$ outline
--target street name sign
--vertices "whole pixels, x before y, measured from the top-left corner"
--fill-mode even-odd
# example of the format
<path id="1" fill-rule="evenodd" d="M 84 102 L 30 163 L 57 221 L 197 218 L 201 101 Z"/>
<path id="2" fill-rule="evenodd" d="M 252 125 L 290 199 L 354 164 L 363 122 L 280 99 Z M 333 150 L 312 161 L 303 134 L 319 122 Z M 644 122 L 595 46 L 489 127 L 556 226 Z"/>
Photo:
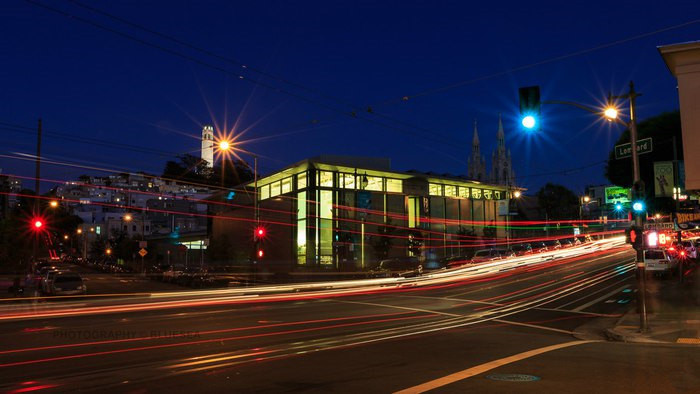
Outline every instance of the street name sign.
<path id="1" fill-rule="evenodd" d="M 674 223 L 672 222 L 661 222 L 659 223 L 645 223 L 644 225 L 644 229 L 647 230 L 673 230 L 674 228 Z"/>
<path id="2" fill-rule="evenodd" d="M 626 144 L 616 145 L 615 148 L 615 158 L 618 159 L 629 157 L 631 157 L 632 148 L 631 147 L 631 143 L 624 143 Z M 652 142 L 652 137 L 648 138 L 637 140 L 637 153 L 640 154 L 648 153 L 652 152 L 653 147 Z"/>

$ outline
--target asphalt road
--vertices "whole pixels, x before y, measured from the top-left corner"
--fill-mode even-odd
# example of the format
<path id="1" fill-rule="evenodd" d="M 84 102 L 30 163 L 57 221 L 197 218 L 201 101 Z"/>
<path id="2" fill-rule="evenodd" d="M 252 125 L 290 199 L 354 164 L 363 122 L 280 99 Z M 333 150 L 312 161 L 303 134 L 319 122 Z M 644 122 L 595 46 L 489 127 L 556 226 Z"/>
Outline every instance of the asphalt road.
<path id="1" fill-rule="evenodd" d="M 0 389 L 10 392 L 98 391 L 117 392 L 349 392 L 497 392 L 650 392 L 696 392 L 700 384 L 700 351 L 699 347 L 627 344 L 604 341 L 601 328 L 615 321 L 631 304 L 635 296 L 631 254 L 626 248 L 499 273 L 487 277 L 413 288 L 409 286 L 352 295 L 315 293 L 280 299 L 235 298 L 224 292 L 207 292 L 206 303 L 192 304 L 182 300 L 199 297 L 195 292 L 165 298 L 157 308 L 119 311 L 119 305 L 138 302 L 136 298 L 87 301 L 79 299 L 36 305 L 35 310 L 47 314 L 34 318 L 9 318 L 1 322 L 3 334 L 0 338 Z M 91 308 L 92 313 L 55 317 L 49 314 L 57 310 Z"/>

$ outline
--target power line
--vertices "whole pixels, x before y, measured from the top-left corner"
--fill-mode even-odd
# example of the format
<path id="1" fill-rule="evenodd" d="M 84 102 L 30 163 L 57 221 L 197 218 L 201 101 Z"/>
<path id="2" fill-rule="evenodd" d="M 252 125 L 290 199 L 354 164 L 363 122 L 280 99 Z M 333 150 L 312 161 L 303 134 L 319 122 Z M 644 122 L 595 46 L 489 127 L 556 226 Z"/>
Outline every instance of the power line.
<path id="1" fill-rule="evenodd" d="M 404 134 L 409 134 L 454 148 L 455 144 L 454 139 L 428 129 L 411 125 L 405 122 L 391 118 L 386 115 L 380 115 L 382 118 L 406 125 L 422 133 L 390 125 L 371 118 L 360 116 L 364 113 L 377 115 L 371 106 L 354 106 L 354 108 L 367 108 L 363 110 L 355 109 L 351 111 L 346 111 L 319 101 L 255 79 L 247 78 L 243 73 L 233 72 L 227 69 L 204 61 L 194 57 L 146 40 L 63 10 L 52 7 L 34 0 L 25 0 L 26 2 L 64 16 L 72 20 L 76 20 L 141 44 L 220 72 L 237 77 L 237 78 L 279 93 L 293 97 L 308 103 L 313 104 L 351 118 L 360 119 L 378 126 Z M 198 50 L 209 52 L 201 48 Z M 436 135 L 444 138 L 435 138 Z"/>

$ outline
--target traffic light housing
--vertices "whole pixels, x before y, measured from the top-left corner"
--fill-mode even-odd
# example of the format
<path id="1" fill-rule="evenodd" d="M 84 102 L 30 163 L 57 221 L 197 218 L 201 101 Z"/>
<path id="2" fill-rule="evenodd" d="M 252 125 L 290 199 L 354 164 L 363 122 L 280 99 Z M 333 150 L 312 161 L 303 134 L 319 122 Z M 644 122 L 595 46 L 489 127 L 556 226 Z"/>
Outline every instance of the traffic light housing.
<path id="1" fill-rule="evenodd" d="M 632 191 L 632 202 L 631 204 L 633 217 L 641 216 L 643 219 L 646 215 L 645 190 L 643 181 L 638 181 L 633 184 Z"/>
<path id="2" fill-rule="evenodd" d="M 627 243 L 631 244 L 634 249 L 637 250 L 643 249 L 644 245 L 643 230 L 636 226 L 632 226 L 626 230 L 626 239 Z"/>
<path id="3" fill-rule="evenodd" d="M 540 91 L 539 86 L 531 86 L 529 87 L 523 87 L 519 89 L 519 100 L 521 123 L 525 129 L 531 130 L 535 130 L 539 129 L 539 124 L 540 108 L 541 104 L 540 99 Z"/>

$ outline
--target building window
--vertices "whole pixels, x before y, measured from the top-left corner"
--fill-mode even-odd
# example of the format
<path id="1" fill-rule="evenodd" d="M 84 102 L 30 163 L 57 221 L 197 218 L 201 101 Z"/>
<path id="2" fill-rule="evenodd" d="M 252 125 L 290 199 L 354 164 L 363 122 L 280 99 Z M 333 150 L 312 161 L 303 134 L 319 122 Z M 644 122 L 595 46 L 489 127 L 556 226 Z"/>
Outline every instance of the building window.
<path id="1" fill-rule="evenodd" d="M 296 229 L 297 233 L 297 264 L 306 264 L 306 249 L 307 245 L 306 238 L 306 222 L 307 210 L 306 191 L 297 193 L 297 225 Z"/>
<path id="2" fill-rule="evenodd" d="M 455 186 L 449 185 L 445 185 L 444 188 L 444 195 L 447 197 L 456 197 L 457 195 L 457 187 Z"/>
<path id="3" fill-rule="evenodd" d="M 466 198 L 470 198 L 470 188 L 461 186 L 459 188 L 459 197 Z"/>
<path id="4" fill-rule="evenodd" d="M 274 197 L 280 194 L 281 188 L 281 182 L 279 181 L 271 183 L 270 186 L 270 197 Z"/>
<path id="5" fill-rule="evenodd" d="M 132 231 L 135 232 L 137 231 L 136 225 L 132 225 Z"/>
<path id="6" fill-rule="evenodd" d="M 369 176 L 363 175 L 367 180 L 367 184 L 364 188 L 364 190 L 375 191 L 383 191 L 383 178 L 381 177 Z M 363 181 L 364 183 L 364 178 Z"/>
<path id="7" fill-rule="evenodd" d="M 416 228 L 420 226 L 420 211 L 421 197 L 408 197 L 408 228 Z"/>
<path id="8" fill-rule="evenodd" d="M 355 189 L 355 176 L 352 174 L 342 174 L 342 172 L 339 176 L 339 187 L 341 187 L 349 189 Z"/>
<path id="9" fill-rule="evenodd" d="M 388 178 L 386 180 L 386 190 L 387 192 L 396 193 L 401 193 L 403 192 L 402 187 L 402 180 L 398 179 L 394 179 Z"/>
<path id="10" fill-rule="evenodd" d="M 270 192 L 269 185 L 265 185 L 260 188 L 260 200 L 264 200 L 269 198 L 270 196 Z"/>
<path id="11" fill-rule="evenodd" d="M 430 183 L 429 186 L 429 195 L 434 196 L 441 196 L 443 195 L 442 186 L 441 184 L 436 184 Z"/>
<path id="12" fill-rule="evenodd" d="M 307 187 L 307 176 L 306 172 L 302 172 L 297 175 L 297 189 L 303 189 Z"/>
<path id="13" fill-rule="evenodd" d="M 327 171 L 319 171 L 318 174 L 318 186 L 321 187 L 333 187 L 333 172 Z"/>
<path id="14" fill-rule="evenodd" d="M 292 179 L 293 178 L 289 177 L 284 179 L 281 181 L 281 193 L 283 194 L 291 192 L 292 188 Z"/>
<path id="15" fill-rule="evenodd" d="M 319 215 L 317 233 L 316 237 L 318 248 L 319 261 L 321 265 L 325 265 L 332 264 L 333 252 L 333 219 L 333 192 L 329 190 L 318 190 L 318 203 Z"/>

